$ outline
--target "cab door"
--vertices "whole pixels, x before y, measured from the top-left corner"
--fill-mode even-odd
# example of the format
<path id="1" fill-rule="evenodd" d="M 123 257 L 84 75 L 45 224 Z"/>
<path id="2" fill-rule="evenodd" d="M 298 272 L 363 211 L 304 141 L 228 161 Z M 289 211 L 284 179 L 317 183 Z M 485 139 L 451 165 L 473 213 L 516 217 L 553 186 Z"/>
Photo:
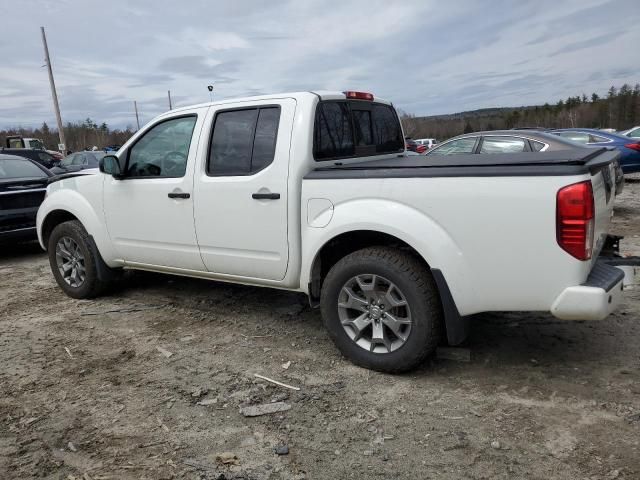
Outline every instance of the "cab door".
<path id="1" fill-rule="evenodd" d="M 288 178 L 290 141 L 296 105 L 295 99 L 280 99 L 248 104 L 228 104 L 211 109 L 208 121 L 208 144 L 203 168 L 196 173 L 194 216 L 198 241 L 202 258 L 208 271 L 223 275 L 269 280 L 282 280 L 285 276 L 289 258 L 289 248 L 287 234 Z"/>
<path id="2" fill-rule="evenodd" d="M 127 264 L 139 264 L 201 271 L 205 270 L 198 248 L 193 218 L 193 177 L 197 154 L 199 137 L 208 107 L 181 112 L 177 115 L 163 118 L 151 126 L 130 146 L 119 154 L 124 178 L 106 177 L 104 187 L 104 207 L 108 232 L 116 250 Z"/>

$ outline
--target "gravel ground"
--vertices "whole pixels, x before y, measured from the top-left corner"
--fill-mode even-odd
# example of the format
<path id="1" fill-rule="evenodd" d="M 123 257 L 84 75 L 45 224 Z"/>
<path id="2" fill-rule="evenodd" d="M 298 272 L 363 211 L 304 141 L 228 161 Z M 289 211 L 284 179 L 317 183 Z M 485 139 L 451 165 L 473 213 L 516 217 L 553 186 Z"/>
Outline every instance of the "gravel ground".
<path id="1" fill-rule="evenodd" d="M 4 249 L 0 257 L 0 478 L 94 479 L 262 479 L 431 478 L 640 479 L 640 286 L 626 290 L 626 305 L 604 322 L 562 322 L 546 314 L 517 313 L 477 315 L 469 342 L 470 362 L 433 359 L 412 374 L 398 376 L 385 375 L 355 367 L 339 355 L 323 331 L 319 312 L 308 308 L 305 297 L 291 293 L 141 273 L 131 274 L 117 293 L 91 302 L 68 299 L 55 285 L 46 258 L 36 244 Z M 640 255 L 640 183 L 633 180 L 619 198 L 613 232 L 626 235 L 622 250 L 628 254 Z M 245 418 L 240 407 L 282 401 L 291 409 L 263 416 Z M 301 388 L 296 392 L 255 378 L 255 372 Z"/>

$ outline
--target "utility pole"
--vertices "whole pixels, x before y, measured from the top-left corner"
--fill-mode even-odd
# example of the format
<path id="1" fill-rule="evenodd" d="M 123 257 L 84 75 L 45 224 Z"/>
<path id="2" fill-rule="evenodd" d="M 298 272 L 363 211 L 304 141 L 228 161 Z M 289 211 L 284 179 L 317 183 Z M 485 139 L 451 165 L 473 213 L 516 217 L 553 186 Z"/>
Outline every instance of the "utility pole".
<path id="1" fill-rule="evenodd" d="M 141 129 L 140 128 L 139 118 L 137 106 L 137 103 L 134 99 L 134 107 L 136 118 L 137 126 L 137 130 Z"/>
<path id="2" fill-rule="evenodd" d="M 168 91 L 168 98 L 169 106 L 169 110 L 172 110 L 172 108 L 171 93 L 169 89 Z"/>
<path id="3" fill-rule="evenodd" d="M 53 75 L 49 52 L 44 27 L 41 27 L 41 31 L 46 63 L 48 69 L 48 73 L 50 85 L 54 107 L 58 129 L 59 135 L 59 141 L 65 152 L 67 150 L 60 111 L 56 89 Z"/>

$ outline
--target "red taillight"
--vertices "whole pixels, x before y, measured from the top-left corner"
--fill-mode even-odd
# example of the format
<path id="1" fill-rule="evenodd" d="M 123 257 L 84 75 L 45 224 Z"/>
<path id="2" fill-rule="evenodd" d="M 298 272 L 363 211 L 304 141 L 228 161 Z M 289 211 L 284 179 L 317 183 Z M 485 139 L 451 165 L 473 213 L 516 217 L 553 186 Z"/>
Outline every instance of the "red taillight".
<path id="1" fill-rule="evenodd" d="M 371 101 L 375 100 L 373 94 L 364 92 L 348 91 L 344 92 L 343 92 L 346 96 L 346 97 L 350 99 L 354 99 Z"/>
<path id="2" fill-rule="evenodd" d="M 591 181 L 585 181 L 564 187 L 557 192 L 557 218 L 556 222 L 557 236 L 557 241 L 560 247 L 579 260 L 589 260 L 592 255 L 594 222 L 594 202 Z"/>
<path id="3" fill-rule="evenodd" d="M 631 149 L 638 151 L 640 151 L 640 142 L 636 143 L 634 143 L 626 144 L 625 147 Z"/>

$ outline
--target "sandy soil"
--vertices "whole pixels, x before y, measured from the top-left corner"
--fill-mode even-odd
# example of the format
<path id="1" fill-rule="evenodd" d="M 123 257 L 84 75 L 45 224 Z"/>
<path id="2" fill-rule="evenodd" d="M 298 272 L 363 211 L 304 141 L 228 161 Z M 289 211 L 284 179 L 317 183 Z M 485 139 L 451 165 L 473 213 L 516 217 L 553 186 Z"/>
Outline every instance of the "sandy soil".
<path id="1" fill-rule="evenodd" d="M 68 299 L 55 285 L 45 256 L 35 244 L 2 250 L 0 265 L 0 478 L 93 479 L 337 479 L 360 478 L 517 479 L 640 479 L 640 286 L 626 291 L 626 302 L 622 309 L 604 322 L 561 322 L 546 314 L 488 314 L 476 316 L 468 344 L 471 362 L 434 359 L 410 375 L 390 376 L 357 368 L 341 357 L 323 332 L 319 312 L 308 308 L 305 297 L 290 293 L 140 273 L 132 274 L 115 294 L 91 302 Z M 632 182 L 618 200 L 614 232 L 625 235 L 623 253 L 640 255 L 640 182 Z M 291 410 L 258 417 L 245 417 L 238 408 L 274 401 L 287 402 Z M 295 392 L 254 378 L 255 372 L 301 388 Z M 288 446 L 287 455 L 275 454 L 275 447 Z"/>

